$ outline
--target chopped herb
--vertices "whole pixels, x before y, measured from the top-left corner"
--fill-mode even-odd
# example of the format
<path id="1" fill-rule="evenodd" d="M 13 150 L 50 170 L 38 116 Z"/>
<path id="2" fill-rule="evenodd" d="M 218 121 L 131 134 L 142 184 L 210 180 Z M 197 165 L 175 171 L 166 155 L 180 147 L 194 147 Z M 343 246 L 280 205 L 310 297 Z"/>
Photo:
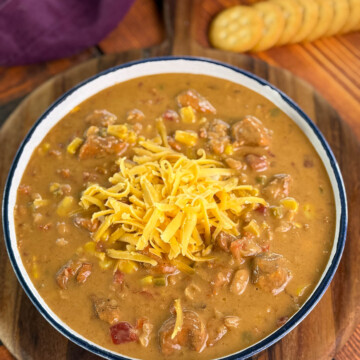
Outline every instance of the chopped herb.
<path id="1" fill-rule="evenodd" d="M 280 115 L 281 112 L 279 108 L 274 108 L 270 110 L 270 114 L 272 117 L 276 117 L 276 116 Z"/>
<path id="2" fill-rule="evenodd" d="M 259 184 L 264 185 L 267 179 L 267 176 L 265 175 L 261 175 L 256 177 L 256 182 Z"/>
<path id="3" fill-rule="evenodd" d="M 248 331 L 244 331 L 242 334 L 242 341 L 245 343 L 250 344 L 253 340 L 253 335 Z"/>

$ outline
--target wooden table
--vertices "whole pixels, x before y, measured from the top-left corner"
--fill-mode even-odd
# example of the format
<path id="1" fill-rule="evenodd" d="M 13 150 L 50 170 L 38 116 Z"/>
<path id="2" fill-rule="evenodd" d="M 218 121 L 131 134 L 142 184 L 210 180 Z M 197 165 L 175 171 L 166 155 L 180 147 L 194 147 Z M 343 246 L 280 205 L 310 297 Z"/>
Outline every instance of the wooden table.
<path id="1" fill-rule="evenodd" d="M 310 83 L 329 101 L 342 117 L 352 128 L 356 135 L 360 140 L 360 32 L 343 36 L 324 39 L 310 44 L 285 46 L 253 55 L 271 64 L 287 69 Z M 157 2 L 153 0 L 137 0 L 121 24 L 95 47 L 86 50 L 72 57 L 35 65 L 0 68 L 0 125 L 21 101 L 25 96 L 40 84 L 52 76 L 88 59 L 98 56 L 104 53 L 114 53 L 134 48 L 142 48 L 160 43 L 164 36 L 163 26 L 157 10 Z M 335 360 L 352 360 L 360 359 L 360 324 L 347 343 L 335 356 Z M 242 0 L 202 0 L 202 17 L 200 22 L 207 23 L 210 17 L 224 6 L 240 3 Z M 205 32 L 199 29 L 197 33 L 197 40 L 201 45 L 208 46 Z M 8 351 L 0 345 L 0 360 L 13 358 Z"/>

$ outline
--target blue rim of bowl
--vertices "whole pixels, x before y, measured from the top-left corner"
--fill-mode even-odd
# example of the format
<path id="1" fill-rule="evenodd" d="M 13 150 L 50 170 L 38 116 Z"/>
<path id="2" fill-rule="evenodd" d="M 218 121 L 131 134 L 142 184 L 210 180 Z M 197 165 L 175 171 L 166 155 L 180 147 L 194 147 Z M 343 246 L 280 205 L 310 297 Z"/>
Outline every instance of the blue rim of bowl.
<path id="1" fill-rule="evenodd" d="M 31 128 L 18 149 L 9 172 L 4 191 L 2 209 L 3 227 L 7 252 L 16 275 L 25 292 L 42 316 L 56 329 L 63 335 L 76 344 L 98 355 L 110 359 L 125 360 L 130 358 L 99 347 L 80 338 L 74 333 L 68 331 L 45 310 L 27 284 L 17 264 L 11 245 L 9 226 L 9 196 L 13 175 L 24 148 L 37 127 L 52 110 L 60 105 L 69 95 L 88 83 L 104 75 L 136 65 L 149 62 L 182 60 L 191 61 L 201 61 L 224 67 L 232 70 L 254 80 L 260 84 L 269 87 L 280 95 L 282 99 L 306 121 L 321 144 L 328 158 L 337 183 L 340 199 L 340 207 L 341 211 L 337 247 L 331 263 L 325 275 L 315 291 L 299 310 L 292 316 L 288 322 L 265 338 L 245 349 L 234 354 L 222 357 L 223 360 L 232 360 L 248 358 L 271 346 L 285 336 L 305 318 L 319 301 L 331 282 L 338 266 L 344 249 L 347 229 L 347 222 L 348 218 L 345 186 L 336 160 L 326 140 L 318 128 L 293 100 L 291 100 L 288 96 L 265 80 L 249 72 L 228 64 L 210 59 L 201 57 L 182 56 L 178 57 L 172 56 L 164 56 L 145 59 L 126 63 L 106 70 L 91 77 L 69 90 L 55 101 L 40 117 Z"/>

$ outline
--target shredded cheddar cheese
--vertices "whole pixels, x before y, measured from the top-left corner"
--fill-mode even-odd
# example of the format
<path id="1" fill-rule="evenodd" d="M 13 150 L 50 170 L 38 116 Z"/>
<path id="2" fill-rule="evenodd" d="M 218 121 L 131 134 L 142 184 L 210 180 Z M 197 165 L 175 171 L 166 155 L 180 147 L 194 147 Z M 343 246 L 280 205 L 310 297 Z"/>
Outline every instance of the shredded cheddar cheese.
<path id="1" fill-rule="evenodd" d="M 174 305 L 176 316 L 175 324 L 173 332 L 171 336 L 171 339 L 174 339 L 178 333 L 182 330 L 183 322 L 183 313 L 181 305 L 180 299 L 176 299 Z"/>
<path id="2" fill-rule="evenodd" d="M 156 261 L 141 252 L 145 249 L 160 258 L 165 253 L 171 261 L 181 255 L 193 261 L 207 261 L 215 258 L 211 254 L 215 238 L 223 230 L 235 236 L 239 235 L 239 217 L 259 204 L 267 206 L 266 200 L 258 196 L 258 189 L 250 185 L 240 185 L 235 171 L 224 166 L 222 162 L 207 158 L 204 149 L 198 150 L 198 159 L 190 159 L 183 154 L 149 140 L 139 142 L 138 146 L 133 149 L 135 154 L 131 162 L 125 157 L 118 159 L 119 171 L 109 178 L 111 186 L 106 188 L 96 184 L 90 185 L 82 194 L 80 205 L 85 209 L 95 209 L 91 219 L 100 219 L 101 225 L 93 235 L 93 241 L 109 241 L 117 249 L 123 250 L 108 249 L 107 254 L 110 258 L 145 262 L 156 266 Z"/>

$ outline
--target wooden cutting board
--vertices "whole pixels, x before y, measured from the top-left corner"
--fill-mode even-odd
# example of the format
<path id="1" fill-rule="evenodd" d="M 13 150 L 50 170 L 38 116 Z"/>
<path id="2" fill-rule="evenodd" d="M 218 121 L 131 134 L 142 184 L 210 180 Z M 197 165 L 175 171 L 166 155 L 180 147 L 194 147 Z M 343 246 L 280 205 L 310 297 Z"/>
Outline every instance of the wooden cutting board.
<path id="1" fill-rule="evenodd" d="M 9 168 L 19 144 L 35 121 L 52 102 L 67 90 L 83 80 L 105 69 L 128 61 L 155 56 L 172 55 L 189 55 L 209 57 L 226 62 L 252 72 L 268 80 L 296 101 L 319 127 L 330 144 L 338 161 L 344 177 L 349 205 L 349 224 L 347 242 L 340 266 L 330 287 L 318 305 L 303 322 L 280 342 L 255 357 L 260 360 L 275 359 L 304 359 L 308 360 L 331 359 L 346 341 L 360 319 L 360 249 L 359 245 L 360 223 L 357 218 L 360 213 L 360 146 L 351 130 L 339 117 L 332 107 L 310 86 L 287 71 L 269 66 L 265 63 L 245 55 L 226 53 L 202 47 L 195 41 L 198 21 L 202 18 L 198 10 L 198 1 L 184 0 L 176 2 L 170 0 L 165 2 L 164 13 L 167 36 L 165 41 L 160 45 L 152 48 L 105 56 L 88 61 L 49 80 L 29 95 L 7 119 L 0 132 L 0 143 L 2 147 L 0 158 L 0 188 L 2 192 Z M 70 342 L 49 325 L 37 311 L 18 284 L 7 256 L 3 240 L 0 245 L 0 338 L 18 360 L 50 359 L 55 360 L 96 359 L 97 357 Z"/>

